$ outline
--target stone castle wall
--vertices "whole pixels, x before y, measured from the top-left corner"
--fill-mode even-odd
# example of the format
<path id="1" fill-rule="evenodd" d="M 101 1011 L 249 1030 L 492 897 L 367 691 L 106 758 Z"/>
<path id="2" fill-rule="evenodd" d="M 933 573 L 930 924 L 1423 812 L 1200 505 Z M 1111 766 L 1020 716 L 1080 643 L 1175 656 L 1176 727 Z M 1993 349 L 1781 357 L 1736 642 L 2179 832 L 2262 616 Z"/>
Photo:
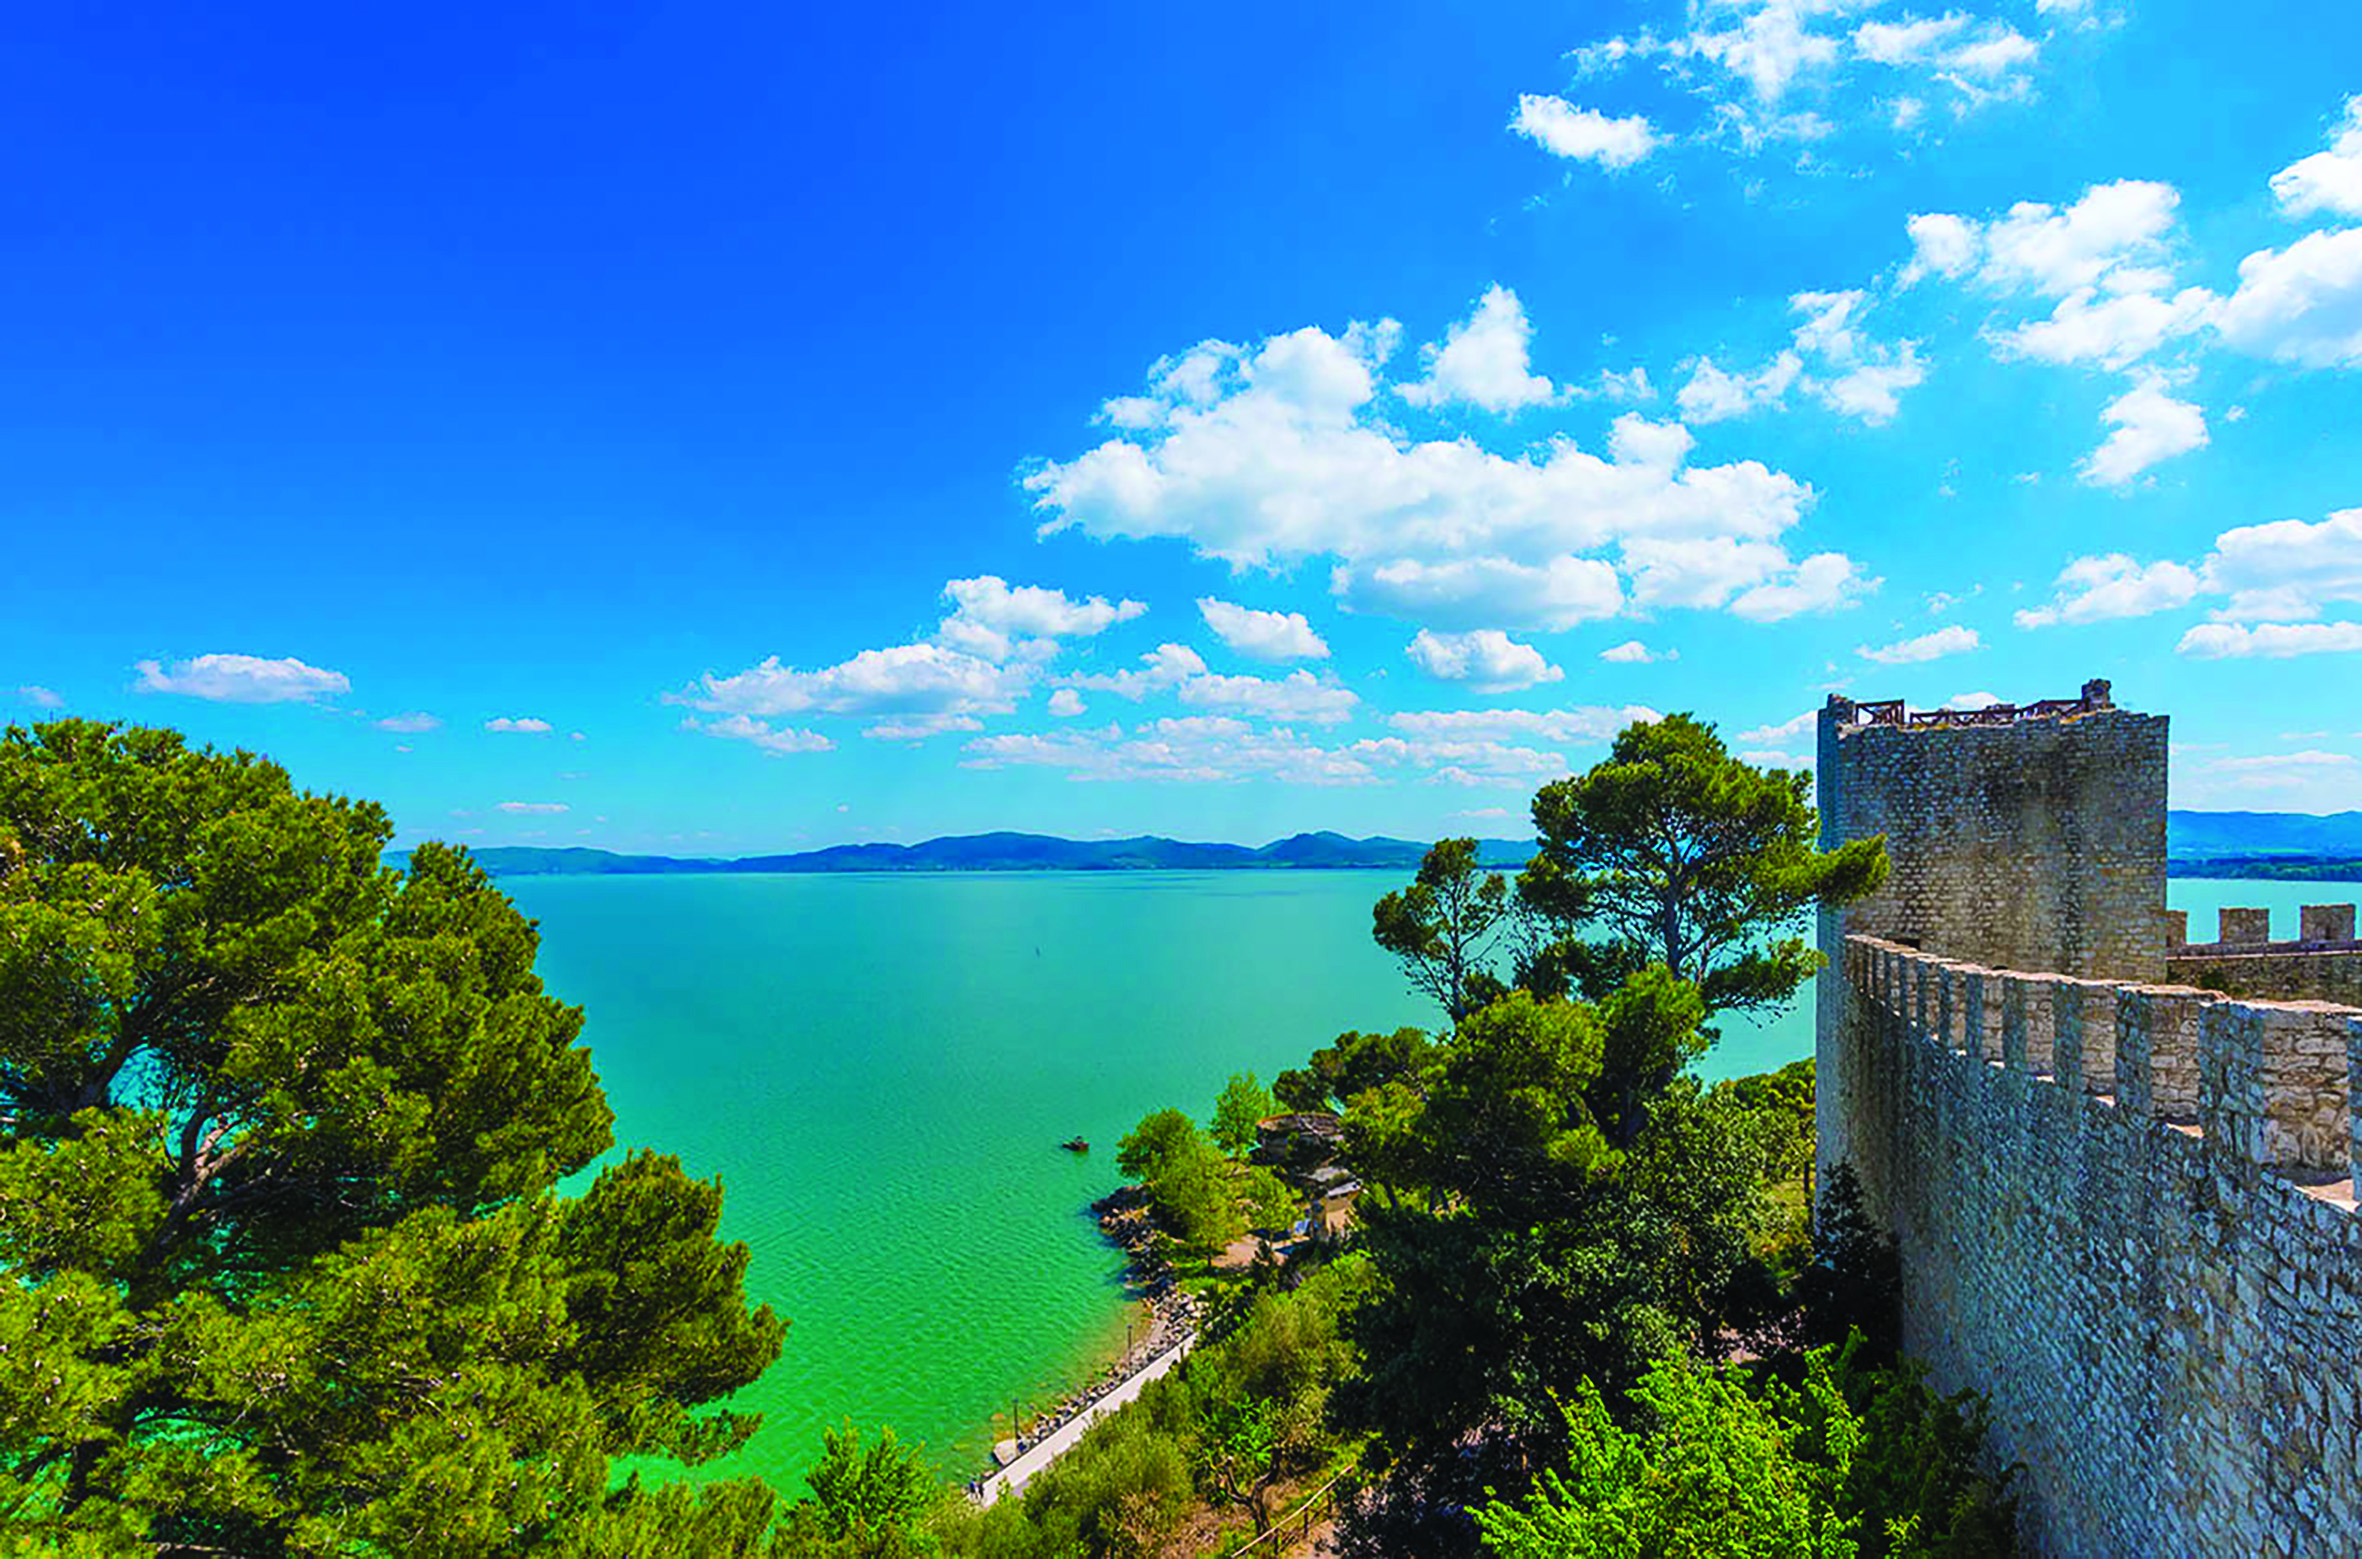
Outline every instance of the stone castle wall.
<path id="1" fill-rule="evenodd" d="M 2219 913 L 2217 939 L 2210 944 L 2186 943 L 2186 917 L 2169 911 L 2167 973 L 2173 983 L 2200 986 L 2229 994 L 2276 1000 L 2323 1000 L 2362 1007 L 2362 940 L 2357 940 L 2357 907 L 2352 904 L 2302 905 L 2296 941 L 2270 942 L 2268 914 L 2263 910 L 2225 907 Z"/>
<path id="2" fill-rule="evenodd" d="M 2010 720 L 1902 714 L 1899 707 L 1832 699 L 1821 715 L 1818 775 L 1824 838 L 1831 841 L 1886 835 L 1894 870 L 1885 889 L 1848 912 L 1845 928 L 1946 951 L 1999 967 L 2046 968 L 2080 976 L 2159 980 L 2165 974 L 2166 719 L 2113 708 L 2105 683 L 2092 683 L 2082 699 L 2009 712 Z"/>
<path id="3" fill-rule="evenodd" d="M 2356 1136 L 2350 1102 L 2362 1069 L 2362 1011 L 2325 1004 L 2248 1002 L 2201 991 L 1987 969 L 1856 935 L 1823 980 L 1847 1074 L 1842 1124 L 1872 1215 L 1894 1231 L 1904 1255 L 1904 1345 L 1944 1392 L 1972 1386 L 1992 1401 L 1994 1453 L 2025 1465 L 2023 1536 L 2031 1553 L 2070 1555 L 2347 1555 L 2362 1547 L 2362 1370 L 2362 1228 L 2352 1197 Z"/>
<path id="4" fill-rule="evenodd" d="M 1994 1452 L 2025 1465 L 2023 1533 L 2030 1552 L 2072 1555 L 2301 1555 L 2362 1553 L 2362 1370 L 2362 1230 L 2352 1201 L 2362 1009 L 2242 998 L 2162 981 L 2180 932 L 2164 911 L 2165 720 L 2115 710 L 2102 682 L 2077 699 L 1956 716 L 1833 699 L 1820 724 L 1823 845 L 1884 832 L 1895 869 L 1887 890 L 1821 922 L 1818 1071 L 1819 1167 L 1853 1166 L 1872 1216 L 1894 1232 L 1903 1254 L 1904 1343 L 1946 1391 L 1972 1386 L 1992 1400 Z"/>

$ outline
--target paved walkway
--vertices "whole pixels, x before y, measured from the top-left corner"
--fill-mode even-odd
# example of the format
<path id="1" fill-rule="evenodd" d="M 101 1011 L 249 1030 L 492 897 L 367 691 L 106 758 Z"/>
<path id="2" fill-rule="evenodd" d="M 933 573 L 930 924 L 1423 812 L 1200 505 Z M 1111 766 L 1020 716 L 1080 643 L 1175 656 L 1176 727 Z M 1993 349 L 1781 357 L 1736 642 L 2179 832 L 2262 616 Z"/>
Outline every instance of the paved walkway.
<path id="1" fill-rule="evenodd" d="M 1196 1339 L 1192 1334 L 1150 1360 L 1138 1372 L 1082 1410 L 1077 1416 L 1025 1451 L 1007 1467 L 985 1478 L 975 1491 L 979 1504 L 989 1507 L 1003 1494 L 1020 1491 L 1027 1482 L 1077 1443 L 1092 1423 L 1136 1399 L 1146 1384 L 1168 1372 L 1193 1348 Z"/>

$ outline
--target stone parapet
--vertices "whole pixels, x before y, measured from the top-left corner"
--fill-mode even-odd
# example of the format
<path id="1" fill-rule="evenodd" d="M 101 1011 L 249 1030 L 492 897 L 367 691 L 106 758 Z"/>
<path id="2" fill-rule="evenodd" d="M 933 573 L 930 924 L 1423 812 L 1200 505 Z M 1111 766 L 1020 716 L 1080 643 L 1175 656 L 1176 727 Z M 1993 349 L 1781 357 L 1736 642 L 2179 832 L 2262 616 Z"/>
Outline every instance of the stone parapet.
<path id="1" fill-rule="evenodd" d="M 2362 1226 L 2352 1194 L 2362 1155 L 2362 1006 L 2255 1000 L 2187 986 L 2082 978 L 1974 965 L 1864 934 L 1841 937 L 1820 983 L 1823 1163 L 1854 1166 L 1872 1216 L 1894 1232 L 1902 1252 L 1904 1342 L 1944 1391 L 1970 1386 L 1991 1397 L 1993 1453 L 2026 1466 L 2021 1534 L 2027 1552 L 2051 1554 L 2301 1555 L 2353 1553 L 2362 1530 L 2362 1368 Z"/>

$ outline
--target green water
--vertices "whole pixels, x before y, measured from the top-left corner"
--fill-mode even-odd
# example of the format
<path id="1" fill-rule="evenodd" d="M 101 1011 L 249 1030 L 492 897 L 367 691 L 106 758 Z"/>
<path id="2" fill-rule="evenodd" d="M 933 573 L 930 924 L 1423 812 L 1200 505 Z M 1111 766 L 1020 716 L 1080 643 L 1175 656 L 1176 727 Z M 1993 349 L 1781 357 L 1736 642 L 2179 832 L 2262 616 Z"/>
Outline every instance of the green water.
<path id="1" fill-rule="evenodd" d="M 2169 906 L 2189 912 L 2188 934 L 2193 941 L 2212 941 L 2217 931 L 2216 912 L 2223 907 L 2269 908 L 2273 938 L 2292 940 L 2298 936 L 2298 910 L 2301 905 L 2362 902 L 2362 883 L 2306 882 L 2190 878 L 2169 881 Z"/>
<path id="2" fill-rule="evenodd" d="M 740 1401 L 765 1415 L 765 1430 L 723 1473 L 756 1472 L 792 1488 L 814 1456 L 820 1428 L 846 1417 L 925 1439 L 944 1470 L 962 1476 L 984 1464 L 992 1418 L 1014 1398 L 1046 1403 L 1123 1332 L 1120 1262 L 1097 1238 L 1086 1205 L 1114 1185 L 1113 1143 L 1146 1111 L 1173 1102 L 1203 1115 L 1228 1072 L 1253 1067 L 1267 1079 L 1341 1030 L 1433 1021 L 1368 937 L 1369 905 L 1401 877 L 1383 872 L 1174 873 L 516 878 L 503 884 L 543 926 L 542 970 L 554 992 L 581 1005 L 623 1146 L 657 1145 L 726 1184 L 725 1234 L 752 1247 L 749 1288 L 793 1320 L 782 1359 Z M 1716 1077 L 1769 1069 L 1812 1052 L 1809 1002 L 1760 1021 L 1733 1021 L 1703 1070 Z M 2170 892 L 2200 930 L 2217 904 L 2270 904 L 2292 935 L 2295 905 L 2351 896 L 2344 886 L 2178 879 Z M 1077 1132 L 1095 1145 L 1086 1159 L 1055 1146 Z"/>
<path id="3" fill-rule="evenodd" d="M 1016 1397 L 1044 1403 L 1123 1332 L 1120 1262 L 1098 1239 L 1086 1205 L 1115 1185 L 1114 1142 L 1146 1111 L 1173 1102 L 1203 1116 L 1227 1073 L 1253 1067 L 1267 1079 L 1343 1029 L 1430 1022 L 1433 1015 L 1368 939 L 1369 905 L 1401 877 L 1382 872 L 1173 873 L 515 878 L 502 884 L 543 927 L 541 968 L 553 992 L 581 1005 L 622 1146 L 657 1145 L 726 1184 L 725 1233 L 751 1246 L 750 1290 L 793 1320 L 781 1360 L 740 1401 L 765 1415 L 765 1429 L 724 1472 L 757 1472 L 791 1486 L 814 1457 L 820 1429 L 845 1417 L 924 1438 L 945 1470 L 963 1475 L 984 1464 L 991 1416 Z M 1751 1072 L 1810 1052 L 1810 1021 L 1731 1028 L 1713 1072 Z M 1084 1159 L 1056 1147 L 1079 1132 L 1095 1145 Z"/>

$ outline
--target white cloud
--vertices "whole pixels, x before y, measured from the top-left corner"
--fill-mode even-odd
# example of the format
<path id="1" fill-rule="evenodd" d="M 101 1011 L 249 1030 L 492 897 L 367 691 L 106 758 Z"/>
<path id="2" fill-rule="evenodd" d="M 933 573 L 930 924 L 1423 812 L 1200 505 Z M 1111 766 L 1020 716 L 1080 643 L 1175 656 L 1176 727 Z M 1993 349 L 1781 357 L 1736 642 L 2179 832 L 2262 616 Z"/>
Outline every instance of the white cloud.
<path id="1" fill-rule="evenodd" d="M 15 690 L 17 699 L 36 708 L 55 709 L 63 706 L 64 700 L 61 695 L 46 687 L 35 685 L 22 685 Z"/>
<path id="2" fill-rule="evenodd" d="M 2189 287 L 2169 298 L 2158 293 L 2138 292 L 2104 295 L 2096 287 L 2078 287 L 2060 299 L 2051 316 L 1999 333 L 1994 340 L 2006 352 L 2058 364 L 2091 363 L 2118 370 L 2156 351 L 2167 342 L 2196 332 L 2211 321 L 2219 300 L 2205 288 Z"/>
<path id="3" fill-rule="evenodd" d="M 1311 627 L 1305 614 L 1257 610 L 1206 596 L 1195 603 L 1208 627 L 1232 650 L 1259 660 L 1278 662 L 1301 659 L 1327 659 L 1331 649 Z"/>
<path id="4" fill-rule="evenodd" d="M 1587 386 L 1569 386 L 1566 393 L 1577 399 L 1601 399 L 1618 403 L 1646 402 L 1654 399 L 1657 392 L 1644 365 L 1637 365 L 1622 372 L 1601 368 L 1594 384 Z"/>
<path id="5" fill-rule="evenodd" d="M 1047 705 L 1049 714 L 1061 718 L 1070 718 L 1080 716 L 1086 712 L 1086 703 L 1073 688 L 1059 688 L 1050 695 Z"/>
<path id="6" fill-rule="evenodd" d="M 1818 711 L 1809 710 L 1782 722 L 1758 727 L 1739 733 L 1735 740 L 1741 743 L 1758 747 L 1781 747 L 1807 736 L 1816 735 L 1818 726 Z"/>
<path id="7" fill-rule="evenodd" d="M 701 722 L 693 716 L 683 718 L 682 729 L 722 739 L 745 741 L 771 756 L 834 750 L 834 742 L 817 732 L 789 727 L 774 728 L 769 722 L 742 714 L 731 714 Z"/>
<path id="8" fill-rule="evenodd" d="M 1942 708 L 1955 711 L 1971 711 L 1994 707 L 2004 702 L 1998 695 L 1988 691 L 1980 690 L 1956 694 L 1945 700 Z"/>
<path id="9" fill-rule="evenodd" d="M 1487 290 L 1468 319 L 1450 326 L 1444 343 L 1421 349 L 1428 375 L 1422 380 L 1400 386 L 1397 392 L 1408 404 L 1441 407 L 1461 402 L 1501 414 L 1554 401 L 1559 393 L 1548 379 L 1530 372 L 1531 325 L 1515 293 L 1496 284 Z"/>
<path id="10" fill-rule="evenodd" d="M 2259 250 L 2240 262 L 2238 288 L 2221 305 L 2215 321 L 2226 342 L 2258 356 L 2314 368 L 2362 366 L 2362 227 L 2306 234 L 2282 250 Z"/>
<path id="11" fill-rule="evenodd" d="M 2143 565 L 2129 555 L 2119 553 L 2075 558 L 2058 574 L 2056 599 L 2048 606 L 2018 611 L 2014 618 L 2020 628 L 2039 628 L 2062 623 L 2075 624 L 2140 616 L 2184 606 L 2196 598 L 2202 586 L 2197 572 L 2172 560 Z"/>
<path id="12" fill-rule="evenodd" d="M 1608 741 L 1630 724 L 1656 722 L 1662 713 L 1645 705 L 1620 706 L 1583 706 L 1541 711 L 1510 709 L 1399 712 L 1389 717 L 1388 724 L 1408 737 L 1444 741 L 1503 741 L 1538 740 L 1565 743 L 1594 743 Z"/>
<path id="13" fill-rule="evenodd" d="M 2175 224 L 2180 192 L 2163 182 L 2126 179 L 2091 187 L 2064 211 L 2042 202 L 2021 202 L 1985 226 L 1977 237 L 1983 257 L 1979 278 L 2000 288 L 2025 286 L 2055 298 L 2082 288 L 2105 284 L 2112 290 L 2155 290 L 2139 284 L 2149 281 Z"/>
<path id="14" fill-rule="evenodd" d="M 1278 720 L 1304 720 L 1319 724 L 1332 724 L 1348 719 L 1361 700 L 1331 676 L 1317 677 L 1307 670 L 1297 670 L 1277 679 L 1211 674 L 1188 678 L 1175 690 L 1182 703 Z"/>
<path id="15" fill-rule="evenodd" d="M 1653 28 L 1592 42 L 1573 51 L 1579 76 L 1598 76 L 1652 60 L 1683 90 L 1704 100 L 1710 128 L 1697 139 L 1717 139 L 1751 153 L 1773 140 L 1816 141 L 1858 124 L 1910 128 L 1924 110 L 1924 94 L 1949 89 L 1956 113 L 2029 97 L 2042 46 L 2002 20 L 1952 13 L 1924 20 L 1907 15 L 1855 24 L 1855 13 L 1877 8 L 1877 0 L 1691 0 L 1687 30 L 1662 35 Z M 1884 96 L 1899 82 L 1910 90 L 1898 103 Z M 1790 106 L 1797 97 L 1814 106 Z"/>
<path id="16" fill-rule="evenodd" d="M 2271 176 L 2270 187 L 2283 212 L 2295 218 L 2324 212 L 2362 217 L 2362 94 L 2345 100 L 2343 122 L 2325 151 L 2310 155 Z"/>
<path id="17" fill-rule="evenodd" d="M 1892 420 L 1899 408 L 1898 392 L 1918 386 L 1925 379 L 1925 368 L 1912 342 L 1901 342 L 1887 360 L 1864 364 L 1820 386 L 1820 396 L 1831 409 L 1875 427 Z"/>
<path id="18" fill-rule="evenodd" d="M 1751 374 L 1734 374 L 1718 367 L 1709 357 L 1699 357 L 1686 365 L 1691 375 L 1676 396 L 1676 405 L 1688 422 L 1709 424 L 1782 402 L 1803 371 L 1802 359 L 1793 351 L 1783 351 L 1763 368 Z"/>
<path id="19" fill-rule="evenodd" d="M 2230 618 L 2302 619 L 2317 616 L 2326 603 L 2362 601 L 2362 508 L 2337 511 L 2318 524 L 2287 519 L 2223 532 L 2202 567 L 2206 587 L 2229 595 L 2223 615 Z"/>
<path id="20" fill-rule="evenodd" d="M 1155 369 L 1125 432 L 1067 461 L 1043 462 L 1026 477 L 1047 535 L 1070 527 L 1100 538 L 1179 538 L 1241 570 L 1332 557 L 1332 592 L 1351 608 L 1406 614 L 1430 627 L 1552 629 L 1615 613 L 1623 601 L 1615 561 L 1628 541 L 1719 537 L 1777 543 L 1813 501 L 1811 488 L 1754 460 L 1701 468 L 1687 464 L 1688 434 L 1672 425 L 1620 419 L 1606 460 L 1563 438 L 1503 455 L 1471 437 L 1417 442 L 1369 414 L 1395 334 L 1390 326 L 1357 326 L 1338 336 L 1306 328 L 1247 349 L 1207 342 L 1180 361 L 1206 363 L 1206 374 L 1182 376 L 1169 360 Z"/>
<path id="21" fill-rule="evenodd" d="M 2325 812 L 2351 809 L 2357 788 L 2362 786 L 2362 760 L 2351 755 L 2318 750 L 2291 753 L 2218 758 L 2198 767 L 2186 791 L 2177 784 L 2177 805 L 2233 802 L 2268 795 L 2276 808 Z"/>
<path id="22" fill-rule="evenodd" d="M 1786 576 L 1741 593 L 1730 605 L 1736 615 L 1756 622 L 1775 622 L 1809 612 L 1827 612 L 1848 604 L 1861 594 L 1876 588 L 1879 581 L 1864 576 L 1852 560 L 1839 553 L 1819 553 L 1801 560 Z"/>
<path id="23" fill-rule="evenodd" d="M 1650 664 L 1679 658 L 1678 651 L 1653 652 L 1643 640 L 1631 639 L 1598 652 L 1600 660 L 1618 664 Z"/>
<path id="24" fill-rule="evenodd" d="M 1193 649 L 1179 643 L 1167 643 L 1141 656 L 1141 669 L 1107 673 L 1077 673 L 1065 679 L 1067 687 L 1109 692 L 1136 701 L 1156 692 L 1171 690 L 1189 678 L 1204 675 L 1208 671 L 1205 662 Z"/>
<path id="25" fill-rule="evenodd" d="M 1521 781 L 1529 784 L 1569 773 L 1564 754 L 1487 739 L 1388 736 L 1356 742 L 1348 751 L 1367 762 L 1384 767 L 1414 767 L 1428 770 L 1432 781 L 1477 786 Z"/>
<path id="26" fill-rule="evenodd" d="M 1333 678 L 1299 670 L 1277 679 L 1210 674 L 1201 656 L 1185 645 L 1168 643 L 1142 656 L 1140 669 L 1108 673 L 1077 674 L 1063 679 L 1066 687 L 1108 692 L 1133 701 L 1169 691 L 1184 704 L 1270 718 L 1329 724 L 1348 719 L 1360 698 Z"/>
<path id="27" fill-rule="evenodd" d="M 1752 374 L 1731 374 L 1703 356 L 1687 364 L 1691 376 L 1676 397 L 1678 407 L 1691 422 L 1709 423 L 1784 404 L 1792 389 L 1812 395 L 1830 409 L 1876 427 L 1897 414 L 1899 393 L 1924 381 L 1925 367 L 1914 342 L 1880 343 L 1864 334 L 1859 320 L 1869 295 L 1860 290 L 1800 292 L 1790 299 L 1791 311 L 1804 317 L 1792 332 L 1792 345 Z"/>
<path id="28" fill-rule="evenodd" d="M 422 711 L 412 711 L 382 718 L 374 722 L 376 729 L 399 734 L 419 734 L 437 729 L 441 723 L 437 717 Z"/>
<path id="29" fill-rule="evenodd" d="M 1914 245 L 1914 254 L 1897 279 L 1904 287 L 1931 273 L 1955 280 L 1975 266 L 1983 242 L 1979 225 L 1957 215 L 1942 213 L 1921 213 L 1907 218 L 1906 230 Z"/>
<path id="30" fill-rule="evenodd" d="M 2122 487 L 2144 471 L 2165 460 L 2205 446 L 2210 441 L 2201 407 L 2167 395 L 2165 379 L 2150 373 L 2139 378 L 2131 389 L 2104 407 L 2101 416 L 2114 430 L 2078 469 L 2082 479 L 2089 484 Z"/>
<path id="31" fill-rule="evenodd" d="M 1148 609 L 1142 602 L 1127 599 L 1114 604 L 1097 595 L 1082 601 L 1071 600 L 1060 590 L 1037 586 L 1011 587 L 997 575 L 947 581 L 942 595 L 955 606 L 938 631 L 940 642 L 964 653 L 999 662 L 1037 642 L 1049 649 L 1058 638 L 1095 636 L 1111 625 L 1138 617 Z"/>
<path id="32" fill-rule="evenodd" d="M 880 717 L 973 716 L 1010 712 L 1029 685 L 1033 671 L 1023 664 L 1005 665 L 932 642 L 863 651 L 839 665 L 808 672 L 782 666 L 776 655 L 732 676 L 707 673 L 688 689 L 664 695 L 666 701 L 709 713 L 760 716 L 827 714 Z"/>
<path id="33" fill-rule="evenodd" d="M 1429 675 L 1439 679 L 1467 683 L 1473 691 L 1490 694 L 1522 690 L 1539 684 L 1563 680 L 1564 670 L 1552 664 L 1534 647 L 1515 641 L 1502 631 L 1486 629 L 1454 634 L 1438 634 L 1422 628 L 1406 650 L 1411 660 Z"/>
<path id="34" fill-rule="evenodd" d="M 1064 730 L 1053 735 L 1011 734 L 980 737 L 965 744 L 963 766 L 984 769 L 1031 765 L 1065 770 L 1069 779 L 1080 781 L 1142 780 L 1190 783 L 1217 783 L 1256 778 L 1311 785 L 1355 785 L 1375 782 L 1380 776 L 1367 759 L 1346 750 L 1323 748 L 1286 728 L 1259 730 L 1244 720 L 1220 716 L 1186 716 L 1146 722 L 1127 735 L 1119 725 Z"/>
<path id="35" fill-rule="evenodd" d="M 139 661 L 134 669 L 140 674 L 133 690 L 145 694 L 173 694 L 218 702 L 247 703 L 314 702 L 349 692 L 349 679 L 340 672 L 312 666 L 294 658 L 267 659 L 241 654 L 210 653 L 166 665 L 156 660 Z"/>
<path id="36" fill-rule="evenodd" d="M 502 716 L 484 721 L 484 729 L 490 732 L 543 735 L 550 733 L 554 729 L 548 721 L 535 717 L 512 717 Z"/>
<path id="37" fill-rule="evenodd" d="M 972 732 L 982 729 L 981 721 L 971 715 L 956 713 L 932 713 L 887 717 L 868 726 L 862 732 L 864 737 L 876 740 L 913 742 L 952 732 Z"/>
<path id="38" fill-rule="evenodd" d="M 1463 558 L 1434 563 L 1402 558 L 1362 570 L 1342 565 L 1332 576 L 1332 590 L 1347 606 L 1456 626 L 1491 621 L 1558 631 L 1586 621 L 1614 616 L 1624 605 L 1623 590 L 1614 567 L 1603 560 L 1567 556 L 1536 565 L 1495 557 Z"/>
<path id="39" fill-rule="evenodd" d="M 1611 118 L 1595 110 L 1577 107 L 1554 95 L 1521 94 L 1509 128 L 1560 158 L 1592 161 L 1609 170 L 1618 172 L 1645 158 L 1660 142 L 1645 116 L 1636 115 Z"/>
<path id="40" fill-rule="evenodd" d="M 2191 627 L 2177 644 L 2177 653 L 2201 659 L 2250 658 L 2283 658 L 2322 653 L 2349 653 L 2362 651 L 2362 622 L 2240 625 L 2233 623 L 2207 623 Z"/>
<path id="41" fill-rule="evenodd" d="M 1971 24 L 1969 16 L 1956 12 L 1933 18 L 1909 18 L 1897 23 L 1871 21 L 1858 26 L 1853 35 L 1854 48 L 1865 58 L 1880 64 L 1894 65 L 1928 60 L 1959 36 Z"/>
<path id="42" fill-rule="evenodd" d="M 503 813 L 531 815 L 549 815 L 562 814 L 571 810 L 568 804 L 552 802 L 528 802 L 511 800 L 498 803 L 497 809 Z"/>
<path id="43" fill-rule="evenodd" d="M 1924 663 L 1951 655 L 1975 650 L 1981 647 L 1980 635 L 1975 630 L 1956 625 L 1948 625 L 1925 634 L 1909 638 L 1882 647 L 1858 646 L 1857 653 L 1864 659 L 1884 665 Z"/>

